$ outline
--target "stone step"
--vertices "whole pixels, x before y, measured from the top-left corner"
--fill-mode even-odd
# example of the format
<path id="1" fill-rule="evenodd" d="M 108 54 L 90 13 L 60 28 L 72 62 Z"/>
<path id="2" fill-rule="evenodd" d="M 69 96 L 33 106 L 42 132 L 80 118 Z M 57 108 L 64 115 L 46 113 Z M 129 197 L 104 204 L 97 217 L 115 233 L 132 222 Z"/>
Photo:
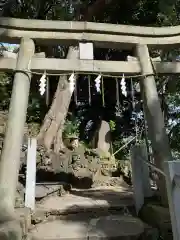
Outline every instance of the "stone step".
<path id="1" fill-rule="evenodd" d="M 144 225 L 142 221 L 136 218 L 130 216 L 114 215 L 100 217 L 92 218 L 81 217 L 76 215 L 67 216 L 63 221 L 62 219 L 51 221 L 46 221 L 42 223 L 38 224 L 30 231 L 28 236 L 28 240 L 69 240 L 102 239 L 119 239 L 126 240 L 137 239 L 143 234 L 144 230 Z"/>
<path id="2" fill-rule="evenodd" d="M 66 194 L 65 196 L 51 196 L 47 197 L 42 201 L 36 204 L 36 210 L 34 215 L 34 219 L 43 218 L 43 216 L 54 215 L 58 216 L 63 215 L 73 214 L 86 213 L 90 212 L 91 213 L 96 213 L 99 215 L 104 215 L 104 212 L 111 211 L 115 211 L 122 212 L 127 209 L 132 212 L 134 209 L 133 193 L 124 189 L 120 187 L 113 188 L 109 187 L 107 188 L 100 188 L 85 190 L 81 190 L 73 189 L 70 194 Z"/>
<path id="3" fill-rule="evenodd" d="M 134 208 L 133 193 L 131 188 L 125 188 L 121 186 L 111 187 L 98 187 L 91 189 L 72 189 L 69 194 L 62 196 L 53 195 L 46 197 L 41 201 L 36 204 L 36 210 L 33 218 L 34 228 L 30 231 L 28 240 L 46 240 L 69 239 L 100 239 L 98 238 L 104 239 L 117 238 L 130 240 L 131 239 L 136 239 L 144 232 L 144 224 L 138 219 L 131 216 L 130 215 L 128 210 Z"/>

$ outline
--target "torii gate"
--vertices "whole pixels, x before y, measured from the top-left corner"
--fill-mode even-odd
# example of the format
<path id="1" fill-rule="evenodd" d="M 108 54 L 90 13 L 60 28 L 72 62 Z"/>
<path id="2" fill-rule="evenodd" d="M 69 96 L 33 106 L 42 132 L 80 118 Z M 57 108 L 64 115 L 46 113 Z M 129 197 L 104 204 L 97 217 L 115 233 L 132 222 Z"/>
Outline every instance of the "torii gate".
<path id="1" fill-rule="evenodd" d="M 20 154 L 23 136 L 23 131 L 26 118 L 31 76 L 31 72 L 36 72 L 43 73 L 44 69 L 48 73 L 77 72 L 121 74 L 141 74 L 140 84 L 149 131 L 150 137 L 155 155 L 157 167 L 163 170 L 163 163 L 172 159 L 169 145 L 165 130 L 163 117 L 158 96 L 154 75 L 154 71 L 158 74 L 180 74 L 180 63 L 176 62 L 152 62 L 149 55 L 149 48 L 153 47 L 171 47 L 179 45 L 180 26 L 159 28 L 134 26 L 117 25 L 100 23 L 84 22 L 70 22 L 31 20 L 4 18 L 0 18 L 0 36 L 2 42 L 16 43 L 20 43 L 20 48 L 17 59 L 8 57 L 0 58 L 0 71 L 15 71 L 14 80 L 6 135 L 0 163 L 0 196 L 4 196 L 0 203 L 0 208 L 1 218 L 9 218 L 13 215 L 16 186 L 18 177 Z M 126 49 L 134 49 L 138 60 L 136 61 L 108 61 L 86 60 L 77 60 L 38 58 L 35 54 L 34 40 L 42 44 L 58 44 L 72 46 L 76 46 L 81 42 L 91 42 L 95 47 Z M 162 192 L 165 187 L 165 181 L 161 181 Z"/>

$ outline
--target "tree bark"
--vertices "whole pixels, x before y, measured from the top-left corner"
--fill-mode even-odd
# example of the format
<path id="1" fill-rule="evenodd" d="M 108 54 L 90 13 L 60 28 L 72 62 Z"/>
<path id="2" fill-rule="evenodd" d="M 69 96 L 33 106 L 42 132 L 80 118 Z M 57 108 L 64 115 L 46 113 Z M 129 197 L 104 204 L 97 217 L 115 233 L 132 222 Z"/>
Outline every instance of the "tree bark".
<path id="1" fill-rule="evenodd" d="M 60 76 L 56 92 L 51 106 L 45 118 L 39 134 L 38 137 L 38 141 L 45 146 L 48 151 L 52 148 L 57 153 L 64 147 L 62 139 L 62 136 L 63 128 L 65 120 L 68 110 L 72 95 L 72 94 L 69 89 L 68 76 L 64 75 L 65 76 Z M 77 59 L 79 54 L 79 50 L 78 48 L 70 47 L 67 56 L 68 59 Z"/>

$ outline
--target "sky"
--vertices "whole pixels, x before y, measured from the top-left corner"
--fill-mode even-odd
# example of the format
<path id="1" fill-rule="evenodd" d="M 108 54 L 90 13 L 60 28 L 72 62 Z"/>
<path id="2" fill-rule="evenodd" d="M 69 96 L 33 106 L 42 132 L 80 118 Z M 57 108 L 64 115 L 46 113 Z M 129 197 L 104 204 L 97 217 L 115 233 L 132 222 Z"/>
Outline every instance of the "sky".
<path id="1" fill-rule="evenodd" d="M 13 51 L 14 49 L 15 48 L 19 46 L 19 44 L 12 44 L 6 43 L 2 43 L 4 47 L 8 48 L 9 51 Z"/>

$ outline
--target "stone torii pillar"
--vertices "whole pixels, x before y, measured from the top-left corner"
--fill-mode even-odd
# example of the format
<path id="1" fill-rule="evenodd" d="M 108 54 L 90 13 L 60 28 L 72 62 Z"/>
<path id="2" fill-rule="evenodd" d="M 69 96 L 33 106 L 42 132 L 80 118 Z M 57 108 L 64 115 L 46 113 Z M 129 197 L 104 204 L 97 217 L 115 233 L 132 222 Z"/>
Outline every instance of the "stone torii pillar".
<path id="1" fill-rule="evenodd" d="M 153 75 L 154 73 L 152 62 L 150 58 L 149 51 L 147 45 L 140 45 L 140 44 L 136 46 L 136 53 L 138 57 L 140 63 L 142 74 L 147 76 L 141 78 L 140 83 L 142 93 L 144 109 L 147 120 L 148 128 L 148 133 L 151 141 L 154 154 L 155 162 L 156 166 L 163 171 L 164 169 L 164 161 L 171 161 L 172 157 L 168 139 L 165 128 L 164 124 L 164 120 L 157 91 L 155 79 Z M 167 194 L 165 177 L 160 175 L 159 177 L 158 186 L 160 189 L 161 200 L 164 205 L 168 204 L 167 198 Z"/>
<path id="2" fill-rule="evenodd" d="M 24 127 L 26 119 L 26 115 L 27 111 L 29 94 L 30 87 L 31 75 L 28 71 L 31 65 L 31 60 L 34 54 L 35 48 L 33 40 L 26 38 L 22 38 L 21 42 L 17 60 L 12 92 L 11 100 L 9 109 L 9 113 L 7 126 L 5 139 L 0 162 L 0 222 L 9 221 L 14 217 L 14 209 L 16 190 L 17 183 L 18 179 L 20 159 L 20 155 L 24 132 Z M 0 230 L 1 233 L 1 227 Z"/>

